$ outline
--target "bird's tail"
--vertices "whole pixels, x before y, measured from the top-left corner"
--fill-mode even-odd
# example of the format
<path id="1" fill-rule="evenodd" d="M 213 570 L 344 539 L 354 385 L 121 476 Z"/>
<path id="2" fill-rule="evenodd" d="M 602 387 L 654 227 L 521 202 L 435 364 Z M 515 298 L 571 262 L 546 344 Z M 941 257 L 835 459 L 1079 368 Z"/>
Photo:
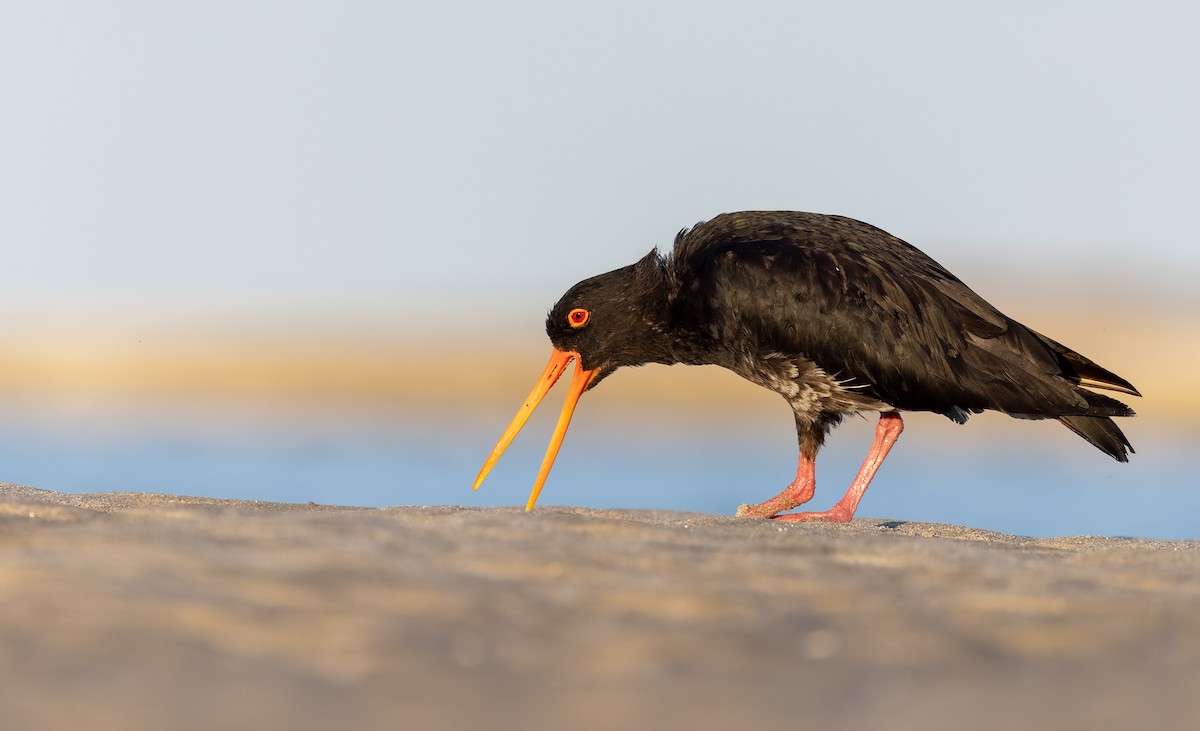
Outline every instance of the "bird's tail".
<path id="1" fill-rule="evenodd" d="M 1110 417 L 1115 416 L 1125 417 L 1134 415 L 1134 411 L 1123 403 L 1107 396 L 1086 390 L 1090 388 L 1110 390 L 1137 396 L 1142 396 L 1131 383 L 1058 342 L 1038 333 L 1033 333 L 1057 354 L 1064 376 L 1082 388 L 1077 388 L 1077 393 L 1087 399 L 1089 415 L 1073 415 L 1056 417 L 1062 424 L 1119 462 L 1128 462 L 1128 454 L 1135 452 L 1126 436 Z"/>
<path id="2" fill-rule="evenodd" d="M 1059 357 L 1062 364 L 1066 366 L 1064 375 L 1074 372 L 1073 380 L 1081 386 L 1116 391 L 1140 397 L 1140 393 L 1130 382 L 1103 368 L 1084 356 L 1037 332 L 1033 333 L 1051 348 Z"/>
<path id="3" fill-rule="evenodd" d="M 1065 426 L 1104 452 L 1120 462 L 1128 462 L 1128 452 L 1133 454 L 1134 450 L 1127 438 L 1111 418 L 1091 416 L 1061 416 L 1057 419 Z"/>

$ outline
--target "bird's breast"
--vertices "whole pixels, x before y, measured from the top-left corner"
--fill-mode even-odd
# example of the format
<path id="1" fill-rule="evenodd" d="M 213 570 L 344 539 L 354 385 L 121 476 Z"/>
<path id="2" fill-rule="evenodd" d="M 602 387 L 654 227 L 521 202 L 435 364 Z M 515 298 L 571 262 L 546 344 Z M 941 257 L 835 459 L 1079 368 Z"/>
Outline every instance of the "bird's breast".
<path id="1" fill-rule="evenodd" d="M 839 379 L 836 374 L 830 374 L 804 356 L 773 352 L 759 353 L 740 353 L 729 368 L 748 380 L 777 393 L 787 400 L 797 414 L 841 414 L 862 411 L 891 411 L 893 407 L 871 395 L 864 385 L 855 384 L 851 379 Z"/>

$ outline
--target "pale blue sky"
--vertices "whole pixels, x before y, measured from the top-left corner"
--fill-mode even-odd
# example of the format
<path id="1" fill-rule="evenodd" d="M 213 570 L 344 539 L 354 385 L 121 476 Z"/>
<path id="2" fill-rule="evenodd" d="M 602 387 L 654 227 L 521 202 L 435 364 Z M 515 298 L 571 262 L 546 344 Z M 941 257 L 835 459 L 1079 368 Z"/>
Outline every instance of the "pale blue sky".
<path id="1" fill-rule="evenodd" d="M 1200 272 L 1200 42 L 1200 4 L 1192 2 L 624 3 L 185 2 L 5 2 L 0 12 L 0 242 L 0 308 L 35 313 L 51 310 L 263 312 L 383 310 L 428 325 L 481 306 L 498 322 L 534 321 L 575 280 L 630 262 L 686 225 L 728 209 L 785 208 L 841 213 L 873 222 L 925 249 L 969 282 L 1043 262 L 1069 279 L 1096 270 L 1108 286 L 1125 274 L 1161 292 L 1188 286 Z"/>

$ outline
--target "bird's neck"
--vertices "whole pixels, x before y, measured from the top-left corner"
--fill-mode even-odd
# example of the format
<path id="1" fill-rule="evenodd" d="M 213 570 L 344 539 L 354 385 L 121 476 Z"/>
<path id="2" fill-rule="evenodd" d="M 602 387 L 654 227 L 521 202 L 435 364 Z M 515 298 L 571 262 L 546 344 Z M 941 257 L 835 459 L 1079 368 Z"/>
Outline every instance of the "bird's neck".
<path id="1" fill-rule="evenodd" d="M 642 334 L 638 348 L 645 356 L 644 362 L 648 363 L 698 365 L 712 364 L 716 362 L 707 337 L 701 332 L 671 317 L 669 311 L 665 308 L 654 311 L 647 319 L 647 328 Z"/>

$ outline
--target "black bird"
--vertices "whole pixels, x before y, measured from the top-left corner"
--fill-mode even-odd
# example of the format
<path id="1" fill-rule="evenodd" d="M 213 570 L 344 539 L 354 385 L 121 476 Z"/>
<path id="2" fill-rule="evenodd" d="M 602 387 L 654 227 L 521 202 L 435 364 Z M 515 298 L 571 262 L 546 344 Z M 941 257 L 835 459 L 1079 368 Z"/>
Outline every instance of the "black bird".
<path id="1" fill-rule="evenodd" d="M 799 463 L 794 481 L 771 500 L 738 508 L 738 516 L 804 521 L 849 522 L 873 476 L 904 427 L 899 411 L 932 411 L 964 424 L 970 414 L 992 409 L 1023 419 L 1053 418 L 1119 462 L 1126 462 L 1133 447 L 1110 417 L 1135 415 L 1127 405 L 1084 387 L 1141 395 L 1130 383 L 1070 349 L 1003 315 L 939 264 L 914 247 L 874 226 L 846 217 L 798 212 L 744 212 L 723 214 L 678 233 L 669 257 L 652 251 L 636 263 L 577 283 L 551 309 L 545 327 L 554 348 L 545 372 L 479 472 L 476 489 L 573 358 L 578 363 L 560 418 L 526 507 L 531 511 L 552 465 L 579 397 L 619 367 L 651 363 L 716 364 L 783 396 L 794 412 L 799 444 Z M 781 514 L 810 500 L 815 490 L 814 459 L 828 432 L 850 413 L 880 412 L 874 442 L 845 496 L 830 511 Z"/>

